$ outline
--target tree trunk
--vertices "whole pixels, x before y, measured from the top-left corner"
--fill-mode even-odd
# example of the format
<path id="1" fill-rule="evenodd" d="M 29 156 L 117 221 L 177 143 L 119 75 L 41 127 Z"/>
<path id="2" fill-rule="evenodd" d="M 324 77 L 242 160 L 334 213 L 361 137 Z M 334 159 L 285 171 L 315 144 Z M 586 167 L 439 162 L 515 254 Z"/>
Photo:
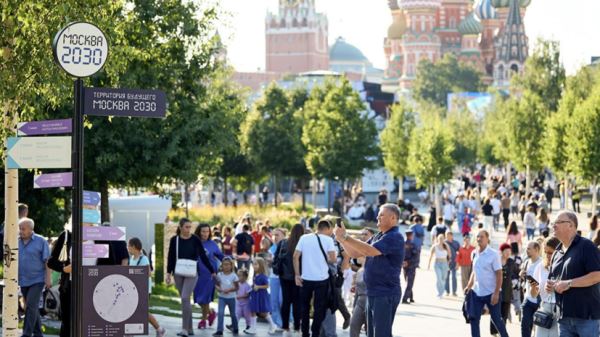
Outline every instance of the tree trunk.
<path id="1" fill-rule="evenodd" d="M 228 207 L 228 191 L 227 176 L 224 176 L 223 178 L 224 190 L 224 194 L 223 198 L 224 206 Z"/>
<path id="2" fill-rule="evenodd" d="M 304 178 L 303 177 L 300 181 L 301 185 L 302 205 L 302 210 L 305 211 L 306 211 L 306 194 L 305 183 L 306 183 Z"/>
<path id="3" fill-rule="evenodd" d="M 592 216 L 596 214 L 597 212 L 596 207 L 597 209 L 597 179 L 595 176 L 592 181 L 592 208 L 591 212 Z"/>
<path id="4" fill-rule="evenodd" d="M 274 206 L 277 207 L 278 207 L 278 181 L 279 183 L 278 175 L 275 175 L 274 178 Z"/>
<path id="5" fill-rule="evenodd" d="M 397 200 L 402 200 L 404 199 L 403 192 L 403 180 L 404 182 L 403 176 L 399 176 L 401 177 L 398 177 L 399 185 L 398 195 Z"/>
<path id="6" fill-rule="evenodd" d="M 312 201 L 314 210 L 316 211 L 317 207 L 317 199 L 316 201 L 317 195 L 317 181 L 315 177 L 313 177 L 312 180 Z"/>
<path id="7" fill-rule="evenodd" d="M 530 169 L 530 165 L 526 165 L 526 189 L 525 194 L 528 198 L 531 191 L 531 184 Z"/>
<path id="8" fill-rule="evenodd" d="M 441 214 L 440 195 L 440 189 L 438 184 L 436 183 L 438 182 L 434 182 L 433 189 L 434 199 L 434 203 L 436 210 L 438 214 Z"/>
<path id="9" fill-rule="evenodd" d="M 108 188 L 109 190 L 108 182 L 106 181 L 102 181 L 100 186 L 101 202 L 100 206 L 101 216 L 101 222 L 110 222 L 109 201 L 109 193 Z"/>
<path id="10" fill-rule="evenodd" d="M 507 162 L 506 165 L 506 170 L 505 174 L 506 178 L 506 188 L 510 190 L 510 188 L 508 188 L 510 186 L 511 182 L 511 175 L 512 167 L 510 162 Z"/>
<path id="11" fill-rule="evenodd" d="M 7 337 L 18 337 L 18 317 L 17 313 L 18 307 L 18 296 L 15 296 L 18 292 L 18 223 L 18 169 L 11 169 L 5 168 L 5 216 L 4 239 L 4 282 L 2 312 L 2 336 Z M 6 136 L 15 132 L 18 120 L 18 116 L 16 111 L 11 111 L 11 106 L 5 106 L 6 111 L 4 117 L 5 119 L 4 128 Z M 7 150 L 6 137 L 4 149 L 4 161 L 6 166 L 6 156 Z"/>

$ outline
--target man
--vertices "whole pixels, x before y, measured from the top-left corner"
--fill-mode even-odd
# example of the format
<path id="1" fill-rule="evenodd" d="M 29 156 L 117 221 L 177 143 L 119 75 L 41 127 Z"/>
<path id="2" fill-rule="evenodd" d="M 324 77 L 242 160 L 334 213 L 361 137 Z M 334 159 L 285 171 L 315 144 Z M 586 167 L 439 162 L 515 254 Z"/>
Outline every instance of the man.
<path id="1" fill-rule="evenodd" d="M 447 225 L 443 222 L 443 218 L 442 217 L 438 217 L 438 221 L 436 225 L 432 228 L 431 233 L 431 242 L 435 242 L 436 238 L 441 234 L 445 235 L 445 233 L 450 230 L 449 229 Z"/>
<path id="2" fill-rule="evenodd" d="M 464 194 L 465 193 L 461 192 L 458 197 L 456 204 L 457 216 L 457 225 L 459 230 L 460 230 L 462 225 L 463 225 L 464 218 L 466 211 L 467 205 L 464 199 Z"/>
<path id="3" fill-rule="evenodd" d="M 472 337 L 480 337 L 480 320 L 484 307 L 487 306 L 491 316 L 491 318 L 501 337 L 508 337 L 505 325 L 502 320 L 499 300 L 502 283 L 502 267 L 499 253 L 489 246 L 489 233 L 485 230 L 480 230 L 477 236 L 478 249 L 475 250 L 473 261 L 473 269 L 467 286 L 465 292 L 469 298 L 469 315 Z"/>
<path id="4" fill-rule="evenodd" d="M 398 223 L 400 216 L 400 209 L 394 204 L 388 203 L 381 206 L 377 219 L 380 232 L 367 243 L 349 237 L 343 224 L 335 229 L 335 237 L 342 245 L 350 257 L 356 258 L 366 255 L 366 260 L 364 268 L 364 279 L 367 290 L 367 337 L 392 337 L 392 327 L 397 307 L 401 298 L 400 274 L 404 258 L 404 239 L 398 228 Z"/>
<path id="5" fill-rule="evenodd" d="M 499 230 L 498 229 L 501 210 L 501 201 L 495 196 L 493 196 L 490 200 L 490 204 L 492 207 L 493 226 L 495 231 Z"/>
<path id="6" fill-rule="evenodd" d="M 423 225 L 423 219 L 419 214 L 416 218 L 415 216 L 414 223 L 408 228 L 412 231 L 413 235 L 413 239 L 412 241 L 415 246 L 419 252 L 418 256 L 419 255 L 423 244 L 425 233 L 425 229 Z M 418 267 L 418 263 L 417 261 L 417 265 Z"/>
<path id="7" fill-rule="evenodd" d="M 537 296 L 532 296 L 531 291 L 531 283 L 525 279 L 527 275 L 533 277 L 535 269 L 541 262 L 540 254 L 541 248 L 537 241 L 530 241 L 527 246 L 526 252 L 528 259 L 525 263 L 520 273 L 520 278 L 525 280 L 525 284 L 524 301 L 522 305 L 522 312 L 521 327 L 522 337 L 530 337 L 532 332 L 533 324 L 533 316 L 539 307 L 539 302 Z"/>
<path id="8" fill-rule="evenodd" d="M 455 211 L 454 205 L 447 199 L 444 200 L 443 212 L 443 216 L 444 224 L 449 228 L 451 228 L 453 221 L 454 221 Z"/>
<path id="9" fill-rule="evenodd" d="M 19 203 L 18 206 L 18 213 L 19 219 L 25 218 L 28 217 L 28 205 L 24 203 Z"/>
<path id="10" fill-rule="evenodd" d="M 547 292 L 553 291 L 556 295 L 558 324 L 560 337 L 589 336 L 599 336 L 600 306 L 600 251 L 591 241 L 576 234 L 578 225 L 578 220 L 576 214 L 570 211 L 560 211 L 552 225 L 555 237 L 561 242 L 558 246 L 553 256 L 548 281 L 545 286 Z"/>
<path id="11" fill-rule="evenodd" d="M 414 233 L 410 228 L 404 233 L 406 234 L 405 251 L 404 261 L 403 264 L 404 276 L 406 283 L 406 287 L 403 298 L 402 303 L 407 304 L 414 302 L 412 289 L 413 287 L 416 274 L 416 270 L 418 266 L 419 262 L 419 257 L 420 249 L 416 245 L 413 240 Z"/>
<path id="12" fill-rule="evenodd" d="M 502 195 L 501 203 L 503 219 L 504 221 L 504 226 L 505 230 L 507 229 L 509 222 L 510 209 L 510 205 L 511 201 L 506 191 Z"/>
<path id="13" fill-rule="evenodd" d="M 40 312 L 38 308 L 40 300 L 44 287 L 51 288 L 52 284 L 51 279 L 51 270 L 47 268 L 46 263 L 50 255 L 48 243 L 43 237 L 34 233 L 34 220 L 24 217 L 19 220 L 19 275 L 18 282 L 25 301 L 25 316 L 22 337 L 42 337 Z"/>
<path id="14" fill-rule="evenodd" d="M 242 233 L 236 235 L 232 241 L 232 250 L 236 253 L 237 267 L 239 269 L 244 269 L 249 270 L 251 263 L 251 258 L 254 251 L 254 241 L 252 237 L 248 232 L 250 228 L 248 224 L 244 224 L 242 227 Z"/>
<path id="15" fill-rule="evenodd" d="M 452 296 L 457 296 L 457 279 L 456 274 L 457 264 L 456 259 L 459 248 L 460 250 L 460 245 L 458 241 L 453 240 L 453 233 L 449 230 L 445 235 L 446 239 L 445 243 L 447 244 L 450 249 L 451 254 L 449 262 L 449 266 L 448 275 L 446 279 L 445 289 L 447 295 L 450 295 L 450 284 L 452 281 Z"/>
<path id="16" fill-rule="evenodd" d="M 546 199 L 548 203 L 548 207 L 550 212 L 552 212 L 552 202 L 554 197 L 554 193 L 555 193 L 551 185 L 549 184 L 548 184 L 544 193 L 545 193 Z"/>
<path id="17" fill-rule="evenodd" d="M 293 257 L 293 261 L 295 276 L 295 282 L 297 286 L 301 287 L 300 294 L 302 306 L 302 337 L 310 337 L 312 331 L 312 337 L 319 337 L 321 326 L 326 314 L 329 272 L 328 263 L 335 264 L 337 261 L 336 251 L 333 239 L 330 236 L 332 224 L 326 219 L 317 222 L 317 233 L 303 235 L 298 242 Z M 313 302 L 313 321 L 312 326 L 309 326 L 310 321 L 311 303 L 311 299 Z M 300 272 L 300 265 L 302 265 L 302 271 Z M 324 252 L 327 257 L 325 260 Z"/>

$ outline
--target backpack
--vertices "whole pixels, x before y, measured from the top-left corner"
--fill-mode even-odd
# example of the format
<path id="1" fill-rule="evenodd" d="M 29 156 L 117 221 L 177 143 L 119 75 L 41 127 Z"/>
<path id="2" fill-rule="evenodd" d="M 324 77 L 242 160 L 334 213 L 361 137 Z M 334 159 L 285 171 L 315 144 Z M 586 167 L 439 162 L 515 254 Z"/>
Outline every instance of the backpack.
<path id="1" fill-rule="evenodd" d="M 237 244 L 237 253 L 238 255 L 242 255 L 244 253 L 251 255 L 252 249 L 253 241 L 252 237 L 248 234 L 244 232 L 239 234 L 238 233 L 237 239 L 238 243 Z"/>
<path id="2" fill-rule="evenodd" d="M 441 234 L 445 235 L 446 232 L 448 228 L 445 226 L 437 226 L 437 225 L 434 227 L 435 233 L 436 231 L 435 238 Z"/>

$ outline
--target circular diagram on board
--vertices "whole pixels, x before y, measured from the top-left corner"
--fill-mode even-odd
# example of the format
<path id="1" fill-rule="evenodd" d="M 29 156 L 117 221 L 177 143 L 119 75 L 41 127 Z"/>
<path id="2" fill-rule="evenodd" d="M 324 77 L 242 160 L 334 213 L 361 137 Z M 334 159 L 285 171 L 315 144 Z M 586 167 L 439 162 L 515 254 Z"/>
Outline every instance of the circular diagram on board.
<path id="1" fill-rule="evenodd" d="M 122 275 L 110 275 L 103 278 L 95 287 L 93 297 L 93 302 L 94 308 L 100 317 L 106 321 L 113 323 L 120 323 L 130 318 L 136 311 L 138 304 L 139 296 L 138 291 L 134 283 L 129 279 Z"/>

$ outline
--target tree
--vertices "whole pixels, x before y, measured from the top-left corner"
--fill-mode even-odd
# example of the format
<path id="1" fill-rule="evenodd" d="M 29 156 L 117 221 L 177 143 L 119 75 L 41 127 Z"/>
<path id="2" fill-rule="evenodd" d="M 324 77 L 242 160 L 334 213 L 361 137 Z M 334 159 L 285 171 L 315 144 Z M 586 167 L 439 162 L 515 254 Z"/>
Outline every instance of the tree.
<path id="1" fill-rule="evenodd" d="M 452 135 L 447 128 L 442 125 L 442 121 L 436 113 L 424 113 L 423 123 L 413 130 L 411 137 L 408 164 L 409 170 L 416 178 L 418 186 L 434 186 L 435 190 L 436 210 L 440 210 L 438 198 L 439 191 L 438 185 L 449 180 L 452 176 L 453 170 L 455 163 L 452 157 L 452 153 L 454 149 Z"/>
<path id="2" fill-rule="evenodd" d="M 403 179 L 408 173 L 408 158 L 411 135 L 416 123 L 414 114 L 406 102 L 402 101 L 391 107 L 390 113 L 391 115 L 380 135 L 380 145 L 383 156 L 384 164 L 386 169 L 399 179 L 399 187 L 398 200 L 403 199 Z"/>
<path id="3" fill-rule="evenodd" d="M 480 80 L 481 74 L 469 64 L 459 62 L 454 54 L 448 53 L 441 59 L 434 63 L 426 59 L 420 61 L 417 68 L 417 76 L 413 86 L 413 96 L 418 100 L 423 100 L 437 105 L 441 107 L 447 107 L 447 94 L 455 92 L 474 92 L 485 91 L 485 87 Z"/>
<path id="4" fill-rule="evenodd" d="M 372 161 L 377 154 L 376 138 L 377 132 L 374 122 L 368 118 L 365 112 L 365 107 L 358 94 L 352 87 L 346 78 L 335 79 L 329 77 L 322 86 L 315 87 L 312 91 L 305 107 L 302 141 L 307 150 L 305 158 L 306 166 L 313 177 L 334 180 L 343 180 L 361 177 L 363 169 L 372 167 Z"/>
<path id="5" fill-rule="evenodd" d="M 454 148 L 452 155 L 453 159 L 457 165 L 466 166 L 475 164 L 477 157 L 477 147 L 480 136 L 480 127 L 472 112 L 465 107 L 460 109 L 455 109 L 448 112 L 445 122 L 445 124 L 449 129 L 453 136 Z"/>

